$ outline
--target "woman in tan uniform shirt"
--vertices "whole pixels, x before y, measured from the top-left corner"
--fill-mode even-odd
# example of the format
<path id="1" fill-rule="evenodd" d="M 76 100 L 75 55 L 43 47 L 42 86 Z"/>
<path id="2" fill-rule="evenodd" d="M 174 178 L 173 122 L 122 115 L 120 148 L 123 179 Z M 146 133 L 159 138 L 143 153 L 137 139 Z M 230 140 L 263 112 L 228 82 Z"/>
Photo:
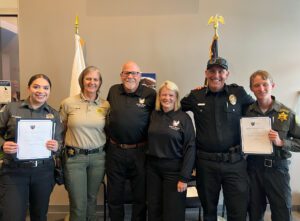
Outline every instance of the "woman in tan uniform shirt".
<path id="1" fill-rule="evenodd" d="M 105 153 L 103 149 L 106 141 L 106 136 L 104 130 L 105 120 L 109 107 L 109 103 L 105 100 L 101 99 L 99 93 L 102 82 L 102 78 L 98 68 L 91 66 L 83 70 L 79 78 L 79 82 L 81 89 L 81 93 L 72 97 L 67 98 L 62 102 L 60 110 L 61 117 L 66 129 L 65 144 L 66 157 L 64 166 L 65 176 L 65 186 L 69 194 L 70 206 L 70 220 L 74 221 L 91 220 L 96 220 L 96 215 L 97 195 L 99 188 L 104 176 L 105 162 Z"/>

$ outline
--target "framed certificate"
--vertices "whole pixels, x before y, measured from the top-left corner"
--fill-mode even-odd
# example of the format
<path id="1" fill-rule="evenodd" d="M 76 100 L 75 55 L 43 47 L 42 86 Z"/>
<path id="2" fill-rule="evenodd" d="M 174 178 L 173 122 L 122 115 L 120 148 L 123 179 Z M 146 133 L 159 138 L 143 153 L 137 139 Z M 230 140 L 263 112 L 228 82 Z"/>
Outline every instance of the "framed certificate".
<path id="1" fill-rule="evenodd" d="M 273 153 L 273 147 L 272 143 L 269 139 L 268 134 L 271 129 L 271 119 L 268 117 L 245 117 L 240 120 L 241 128 L 242 147 L 242 151 L 247 154 L 264 154 L 264 155 Z"/>
<path id="2" fill-rule="evenodd" d="M 16 142 L 18 145 L 17 160 L 28 160 L 43 159 L 51 157 L 51 151 L 46 148 L 46 142 L 53 139 L 54 131 L 54 122 L 50 119 L 23 119 L 19 118 L 21 119 L 17 119 Z"/>

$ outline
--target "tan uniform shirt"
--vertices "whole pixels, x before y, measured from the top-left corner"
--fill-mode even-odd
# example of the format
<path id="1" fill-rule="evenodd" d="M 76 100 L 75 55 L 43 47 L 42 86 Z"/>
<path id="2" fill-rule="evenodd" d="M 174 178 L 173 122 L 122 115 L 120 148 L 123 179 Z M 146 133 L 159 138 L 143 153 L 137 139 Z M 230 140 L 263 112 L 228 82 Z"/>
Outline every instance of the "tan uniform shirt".
<path id="1" fill-rule="evenodd" d="M 106 141 L 106 136 L 104 130 L 105 122 L 108 111 L 110 106 L 108 102 L 104 100 L 99 97 L 94 101 L 89 101 L 84 98 L 83 94 L 79 94 L 68 98 L 63 101 L 60 108 L 60 115 L 63 122 L 65 126 L 66 131 L 65 140 L 65 145 L 70 146 L 77 147 L 83 149 L 91 149 L 98 148 L 104 145 Z"/>

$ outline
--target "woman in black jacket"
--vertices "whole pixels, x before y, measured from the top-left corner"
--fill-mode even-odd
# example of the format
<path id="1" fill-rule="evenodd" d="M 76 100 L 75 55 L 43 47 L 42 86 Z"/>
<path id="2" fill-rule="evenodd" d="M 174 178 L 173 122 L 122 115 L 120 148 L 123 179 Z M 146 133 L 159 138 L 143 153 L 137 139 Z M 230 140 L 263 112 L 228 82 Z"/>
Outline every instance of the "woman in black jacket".
<path id="1" fill-rule="evenodd" d="M 179 108 L 179 97 L 178 88 L 176 84 L 170 81 L 166 81 L 160 86 L 156 102 L 156 110 L 152 113 L 148 132 L 147 187 L 148 213 L 148 221 L 185 221 L 185 202 L 187 185 L 193 168 L 195 157 L 195 134 L 193 125 L 190 117 Z"/>

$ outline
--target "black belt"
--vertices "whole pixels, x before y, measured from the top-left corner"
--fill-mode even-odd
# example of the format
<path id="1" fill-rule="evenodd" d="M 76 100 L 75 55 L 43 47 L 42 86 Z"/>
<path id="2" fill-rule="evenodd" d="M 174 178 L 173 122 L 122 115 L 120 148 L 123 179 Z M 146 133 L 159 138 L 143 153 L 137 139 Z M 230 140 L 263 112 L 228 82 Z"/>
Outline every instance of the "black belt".
<path id="1" fill-rule="evenodd" d="M 248 157 L 248 163 L 252 165 L 254 165 L 258 167 L 277 168 L 276 167 L 284 166 L 288 166 L 290 162 L 289 161 L 289 160 L 276 157 L 263 157 L 259 156 L 255 157 L 250 156 L 252 157 Z"/>
<path id="2" fill-rule="evenodd" d="M 86 155 L 98 153 L 100 152 L 100 148 L 98 147 L 99 148 L 87 149 L 83 149 L 75 147 L 69 146 L 65 146 L 67 150 L 67 154 L 70 155 L 82 154 Z"/>
<path id="3" fill-rule="evenodd" d="M 134 144 L 121 144 L 117 142 L 112 139 L 110 139 L 110 143 L 116 145 L 116 146 L 121 148 L 124 149 L 136 149 L 134 148 L 142 147 L 146 145 L 146 141 Z"/>
<path id="4" fill-rule="evenodd" d="M 38 167 L 44 165 L 51 165 L 49 164 L 54 163 L 53 159 L 51 158 L 52 159 L 38 160 L 20 161 L 4 160 L 3 163 L 4 167 L 15 168 L 33 168 Z"/>
<path id="5" fill-rule="evenodd" d="M 234 163 L 241 160 L 244 157 L 240 154 L 242 153 L 211 153 L 198 150 L 198 155 L 197 153 L 198 158 L 206 160 L 214 161 L 219 162 L 227 162 Z"/>

